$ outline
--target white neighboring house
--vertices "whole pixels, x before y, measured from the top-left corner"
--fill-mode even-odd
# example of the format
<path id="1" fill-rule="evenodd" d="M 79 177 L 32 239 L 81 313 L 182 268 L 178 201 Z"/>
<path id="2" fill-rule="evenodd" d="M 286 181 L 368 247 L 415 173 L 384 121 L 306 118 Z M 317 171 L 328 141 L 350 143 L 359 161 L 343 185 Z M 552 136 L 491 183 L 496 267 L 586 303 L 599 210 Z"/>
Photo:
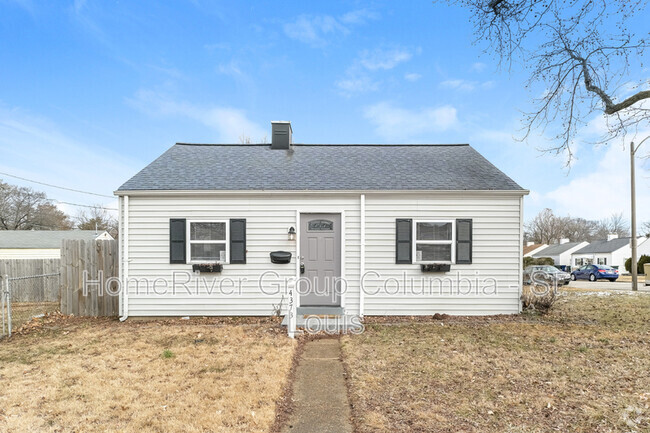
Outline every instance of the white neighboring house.
<path id="1" fill-rule="evenodd" d="M 548 247 L 548 245 L 546 244 L 536 244 L 533 242 L 529 242 L 524 246 L 523 251 L 523 256 L 526 257 L 532 257 L 538 252 Z"/>
<path id="2" fill-rule="evenodd" d="M 610 234 L 607 240 L 601 240 L 593 242 L 581 249 L 574 252 L 572 256 L 572 262 L 574 266 L 581 266 L 587 264 L 596 264 L 612 266 L 617 269 L 622 273 L 628 273 L 625 269 L 625 261 L 631 257 L 631 237 L 619 238 L 616 235 Z M 650 240 L 644 236 L 637 239 L 637 258 L 644 254 L 650 255 Z"/>
<path id="3" fill-rule="evenodd" d="M 121 242 L 120 272 L 129 289 L 121 291 L 121 316 L 269 316 L 279 307 L 283 315 L 294 298 L 298 314 L 403 315 L 430 315 L 438 312 L 459 315 L 511 314 L 519 312 L 522 271 L 523 197 L 527 192 L 468 145 L 316 145 L 292 143 L 290 122 L 272 122 L 272 144 L 176 144 L 118 189 Z M 293 298 L 288 291 L 296 279 L 299 284 Z M 192 272 L 202 263 L 205 269 Z M 466 293 L 468 281 L 474 288 Z"/>
<path id="4" fill-rule="evenodd" d="M 60 258 L 60 251 L 62 240 L 112 240 L 113 238 L 107 231 L 83 230 L 2 230 L 0 233 L 0 259 L 56 259 Z"/>
<path id="5" fill-rule="evenodd" d="M 531 256 L 535 258 L 549 257 L 553 259 L 556 266 L 567 266 L 572 265 L 572 254 L 576 251 L 588 245 L 588 242 L 570 242 L 569 239 L 561 239 L 558 244 L 553 244 L 537 252 Z"/>

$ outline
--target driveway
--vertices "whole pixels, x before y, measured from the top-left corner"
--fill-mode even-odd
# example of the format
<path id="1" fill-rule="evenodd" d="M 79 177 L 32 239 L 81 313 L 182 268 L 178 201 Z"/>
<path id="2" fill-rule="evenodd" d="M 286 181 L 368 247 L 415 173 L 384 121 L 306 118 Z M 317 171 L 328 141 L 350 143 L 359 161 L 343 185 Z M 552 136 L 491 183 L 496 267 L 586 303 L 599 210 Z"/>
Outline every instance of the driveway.
<path id="1" fill-rule="evenodd" d="M 578 280 L 576 281 L 571 281 L 568 287 L 574 288 L 596 290 L 631 290 L 632 284 L 631 282 L 610 282 L 605 280 L 601 280 L 594 282 L 586 280 Z M 644 286 L 644 277 L 641 277 L 638 287 L 640 291 L 650 291 L 650 286 Z"/>

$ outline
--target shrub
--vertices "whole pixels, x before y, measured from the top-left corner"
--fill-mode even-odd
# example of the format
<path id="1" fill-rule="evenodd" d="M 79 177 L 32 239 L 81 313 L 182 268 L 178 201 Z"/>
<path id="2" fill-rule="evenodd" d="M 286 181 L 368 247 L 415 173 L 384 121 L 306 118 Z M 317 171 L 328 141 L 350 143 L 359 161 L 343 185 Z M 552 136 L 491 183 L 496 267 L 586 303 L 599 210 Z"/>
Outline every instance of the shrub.
<path id="1" fill-rule="evenodd" d="M 532 258 L 534 257 L 524 257 L 523 260 L 523 265 L 524 269 L 529 266 L 536 265 L 548 265 L 552 266 L 554 265 L 554 261 L 552 258 L 548 257 Z"/>
<path id="2" fill-rule="evenodd" d="M 172 351 L 168 349 L 165 349 L 162 353 L 162 357 L 166 359 L 169 359 L 174 357 L 174 355 Z"/>
<path id="3" fill-rule="evenodd" d="M 524 285 L 523 288 L 521 298 L 523 304 L 523 308 L 525 309 L 537 311 L 544 313 L 548 312 L 551 309 L 557 298 L 557 290 L 551 283 L 547 287 L 542 285 Z"/>
<path id="4" fill-rule="evenodd" d="M 646 255 L 642 255 L 638 260 L 638 265 L 637 269 L 638 274 L 644 274 L 644 264 L 646 263 L 650 263 L 650 256 Z M 631 258 L 628 258 L 625 262 L 625 268 L 627 272 L 631 272 Z"/>

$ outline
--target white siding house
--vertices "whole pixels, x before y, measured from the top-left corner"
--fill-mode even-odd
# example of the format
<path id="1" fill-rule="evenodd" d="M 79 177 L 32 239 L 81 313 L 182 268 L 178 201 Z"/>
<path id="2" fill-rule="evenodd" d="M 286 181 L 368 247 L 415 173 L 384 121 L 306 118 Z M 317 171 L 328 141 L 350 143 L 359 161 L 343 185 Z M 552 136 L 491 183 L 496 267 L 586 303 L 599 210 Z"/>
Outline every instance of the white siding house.
<path id="1" fill-rule="evenodd" d="M 111 235 L 105 231 L 97 232 L 93 230 L 4 230 L 0 232 L 0 259 L 56 259 L 60 258 L 60 251 L 62 240 L 66 239 L 79 240 L 98 240 L 113 239 Z"/>
<path id="2" fill-rule="evenodd" d="M 587 264 L 594 264 L 605 265 L 614 267 L 623 273 L 627 272 L 625 269 L 625 261 L 631 257 L 631 237 L 619 238 L 611 235 L 607 240 L 595 241 L 576 251 L 572 255 L 572 259 L 574 266 L 581 266 Z M 650 243 L 646 237 L 639 237 L 637 240 L 637 256 L 639 257 L 644 254 L 650 254 Z"/>
<path id="3" fill-rule="evenodd" d="M 536 258 L 549 257 L 553 259 L 556 266 L 573 266 L 572 258 L 572 254 L 582 248 L 586 247 L 589 243 L 585 241 L 581 242 L 571 242 L 567 239 L 562 239 L 560 243 L 551 245 L 534 253 L 532 257 Z"/>
<path id="4" fill-rule="evenodd" d="M 523 196 L 528 193 L 467 145 L 293 145 L 289 123 L 273 123 L 272 145 L 175 145 L 118 189 L 121 242 L 121 278 L 129 289 L 122 291 L 120 306 L 123 319 L 132 316 L 268 316 L 279 310 L 283 315 L 295 308 L 298 314 L 338 312 L 348 315 L 428 315 L 436 313 L 463 315 L 509 314 L 520 312 L 522 246 Z M 290 263 L 271 263 L 282 258 L 272 252 L 291 252 Z"/>

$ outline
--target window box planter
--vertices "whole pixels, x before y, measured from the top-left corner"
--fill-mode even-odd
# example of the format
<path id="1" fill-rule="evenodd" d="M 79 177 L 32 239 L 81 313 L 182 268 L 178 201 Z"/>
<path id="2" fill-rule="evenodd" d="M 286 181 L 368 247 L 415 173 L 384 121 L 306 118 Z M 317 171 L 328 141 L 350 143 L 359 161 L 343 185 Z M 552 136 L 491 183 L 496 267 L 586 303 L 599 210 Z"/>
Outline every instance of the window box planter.
<path id="1" fill-rule="evenodd" d="M 222 272 L 223 266 L 222 264 L 218 263 L 206 263 L 204 264 L 194 264 L 193 263 L 192 268 L 194 272 L 209 273 L 218 273 Z"/>
<path id="2" fill-rule="evenodd" d="M 424 272 L 449 272 L 451 267 L 450 264 L 421 264 L 421 271 Z"/>

